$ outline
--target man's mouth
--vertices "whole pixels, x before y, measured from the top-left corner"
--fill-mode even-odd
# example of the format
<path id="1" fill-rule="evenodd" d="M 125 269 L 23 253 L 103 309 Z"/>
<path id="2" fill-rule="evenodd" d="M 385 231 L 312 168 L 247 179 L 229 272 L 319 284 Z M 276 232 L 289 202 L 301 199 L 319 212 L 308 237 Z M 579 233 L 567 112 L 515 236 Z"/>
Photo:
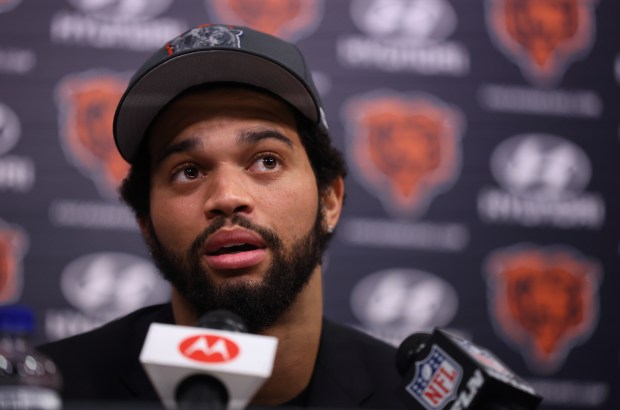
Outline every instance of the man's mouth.
<path id="1" fill-rule="evenodd" d="M 267 247 L 265 243 L 259 235 L 253 232 L 241 229 L 219 231 L 206 241 L 204 252 L 206 264 L 213 269 L 220 270 L 235 270 L 247 268 L 257 265 L 264 260 L 267 254 Z"/>
<path id="2" fill-rule="evenodd" d="M 237 244 L 233 244 L 224 246 L 216 250 L 217 251 L 206 253 L 209 255 L 215 256 L 220 255 L 229 254 L 233 254 L 250 251 L 254 250 L 259 249 L 256 245 L 244 243 Z"/>

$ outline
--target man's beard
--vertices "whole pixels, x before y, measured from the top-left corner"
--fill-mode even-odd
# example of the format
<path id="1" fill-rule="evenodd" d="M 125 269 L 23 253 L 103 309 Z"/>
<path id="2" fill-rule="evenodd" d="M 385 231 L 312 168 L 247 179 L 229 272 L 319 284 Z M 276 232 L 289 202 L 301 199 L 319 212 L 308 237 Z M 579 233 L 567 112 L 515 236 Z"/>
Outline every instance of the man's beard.
<path id="1" fill-rule="evenodd" d="M 323 251 L 330 237 L 329 233 L 324 232 L 322 223 L 323 217 L 319 207 L 314 225 L 307 234 L 293 244 L 287 253 L 283 247 L 282 241 L 273 230 L 257 225 L 244 216 L 236 215 L 230 220 L 233 224 L 258 233 L 272 252 L 272 261 L 263 280 L 258 283 L 216 283 L 201 263 L 203 256 L 203 245 L 208 238 L 227 223 L 225 217 L 218 218 L 196 238 L 184 256 L 164 247 L 156 236 L 150 218 L 148 224 L 150 236 L 146 241 L 154 261 L 162 274 L 190 304 L 200 317 L 209 311 L 223 309 L 238 314 L 244 321 L 250 333 L 260 333 L 275 324 L 282 315 L 290 308 L 297 296 L 308 282 L 315 268 L 320 262 Z"/>

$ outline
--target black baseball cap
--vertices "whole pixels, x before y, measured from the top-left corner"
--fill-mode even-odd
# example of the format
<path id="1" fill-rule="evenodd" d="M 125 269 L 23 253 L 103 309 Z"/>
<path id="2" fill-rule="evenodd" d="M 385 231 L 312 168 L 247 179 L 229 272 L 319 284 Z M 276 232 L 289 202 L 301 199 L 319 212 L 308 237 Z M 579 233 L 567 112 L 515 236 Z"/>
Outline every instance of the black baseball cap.
<path id="1" fill-rule="evenodd" d="M 194 86 L 211 83 L 229 82 L 249 85 L 267 90 L 283 99 L 313 123 L 327 130 L 327 126 L 323 109 L 309 70 L 301 53 L 295 45 L 273 36 L 244 27 L 214 24 L 207 24 L 189 30 L 169 42 L 148 59 L 130 80 L 128 87 L 121 99 L 115 113 L 113 127 L 115 143 L 122 157 L 131 163 L 149 126 L 160 110 L 180 93 Z"/>

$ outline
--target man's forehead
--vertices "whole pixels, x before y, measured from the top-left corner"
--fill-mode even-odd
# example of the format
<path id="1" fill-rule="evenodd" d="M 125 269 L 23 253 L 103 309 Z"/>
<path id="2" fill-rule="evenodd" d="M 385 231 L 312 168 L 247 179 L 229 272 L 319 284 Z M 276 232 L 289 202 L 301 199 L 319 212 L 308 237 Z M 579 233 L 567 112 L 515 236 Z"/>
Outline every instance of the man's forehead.
<path id="1" fill-rule="evenodd" d="M 222 86 L 214 87 L 191 88 L 178 96 L 159 112 L 152 124 L 157 124 L 165 121 L 180 122 L 184 120 L 192 120 L 193 116 L 198 117 L 221 116 L 244 118 L 254 117 L 274 120 L 289 123 L 296 123 L 294 111 L 290 106 L 278 98 L 267 92 L 251 88 L 239 86 Z"/>
<path id="2" fill-rule="evenodd" d="M 243 133 L 253 129 L 267 131 L 271 128 L 277 132 L 283 132 L 289 135 L 293 141 L 301 143 L 297 130 L 297 118 L 292 108 L 282 101 L 266 92 L 244 87 L 210 87 L 190 90 L 177 97 L 160 112 L 153 122 L 147 134 L 149 149 L 159 151 L 182 133 L 199 123 L 204 123 L 208 125 L 245 123 Z"/>

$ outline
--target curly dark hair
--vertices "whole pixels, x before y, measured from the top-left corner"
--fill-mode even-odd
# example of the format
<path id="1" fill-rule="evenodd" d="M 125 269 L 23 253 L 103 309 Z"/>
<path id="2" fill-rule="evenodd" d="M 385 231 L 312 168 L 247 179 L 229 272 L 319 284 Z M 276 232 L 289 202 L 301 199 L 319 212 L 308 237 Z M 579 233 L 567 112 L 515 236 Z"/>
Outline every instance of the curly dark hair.
<path id="1" fill-rule="evenodd" d="M 298 133 L 307 154 L 315 176 L 318 189 L 320 194 L 325 193 L 335 179 L 339 177 L 345 178 L 347 174 L 346 164 L 341 152 L 334 147 L 328 133 L 320 127 L 313 123 L 295 109 L 291 109 L 295 115 Z M 138 219 L 147 219 L 150 214 L 150 160 L 148 152 L 148 138 L 144 137 L 133 159 L 131 167 L 127 176 L 123 181 L 119 189 L 122 200 L 131 208 Z M 190 92 L 196 90 L 193 88 L 185 92 Z M 148 129 L 145 135 L 149 135 Z"/>

